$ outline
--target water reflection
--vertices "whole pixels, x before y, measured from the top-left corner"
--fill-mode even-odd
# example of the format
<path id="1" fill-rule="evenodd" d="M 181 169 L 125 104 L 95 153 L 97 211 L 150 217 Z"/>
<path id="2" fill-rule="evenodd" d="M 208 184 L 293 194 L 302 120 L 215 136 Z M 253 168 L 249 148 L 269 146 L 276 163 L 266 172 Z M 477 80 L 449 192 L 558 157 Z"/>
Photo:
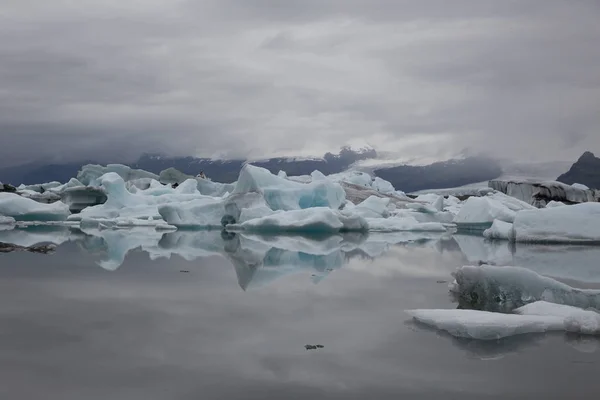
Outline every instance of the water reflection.
<path id="1" fill-rule="evenodd" d="M 597 267 L 597 261 L 600 257 L 600 247 L 559 245 L 548 246 L 538 245 L 520 245 L 499 241 L 488 241 L 478 236 L 407 232 L 387 234 L 354 234 L 321 236 L 266 236 L 214 231 L 185 231 L 163 232 L 145 228 L 121 229 L 82 229 L 71 227 L 48 226 L 16 229 L 0 231 L 0 242 L 25 248 L 50 243 L 58 246 L 72 241 L 81 249 L 94 258 L 96 264 L 108 271 L 114 271 L 123 265 L 128 254 L 137 249 L 146 252 L 151 260 L 177 256 L 189 261 L 215 256 L 223 257 L 233 264 L 237 273 L 240 286 L 244 289 L 260 286 L 293 272 L 310 271 L 313 282 L 318 283 L 332 272 L 342 267 L 351 260 L 374 260 L 388 253 L 390 249 L 407 248 L 430 248 L 441 254 L 455 254 L 459 256 L 453 266 L 481 264 L 524 266 L 544 275 L 560 279 L 584 282 L 588 284 L 600 283 L 600 271 Z"/>
<path id="2" fill-rule="evenodd" d="M 18 398 L 39 398 L 51 392 L 56 398 L 189 398 L 218 399 L 257 398 L 484 398 L 486 393 L 507 399 L 523 393 L 536 397 L 585 398 L 600 393 L 600 384 L 595 378 L 599 340 L 575 335 L 528 335 L 487 342 L 459 339 L 409 323 L 403 310 L 418 308 L 454 308 L 445 282 L 456 267 L 510 254 L 503 262 L 529 259 L 529 265 L 542 265 L 536 259 L 545 257 L 538 246 L 509 248 L 506 243 L 490 243 L 475 237 L 406 234 L 390 235 L 343 235 L 319 237 L 231 235 L 218 232 L 156 232 L 145 229 L 100 231 L 57 228 L 0 232 L 0 242 L 30 245 L 50 242 L 59 245 L 54 256 L 21 253 L 1 255 L 0 325 L 4 327 L 0 344 L 0 367 L 7 372 L 0 382 L 5 394 Z M 325 348 L 306 352 L 306 344 L 322 344 Z M 567 246 L 560 251 L 577 256 Z M 583 265 L 580 271 L 592 271 L 592 267 Z"/>

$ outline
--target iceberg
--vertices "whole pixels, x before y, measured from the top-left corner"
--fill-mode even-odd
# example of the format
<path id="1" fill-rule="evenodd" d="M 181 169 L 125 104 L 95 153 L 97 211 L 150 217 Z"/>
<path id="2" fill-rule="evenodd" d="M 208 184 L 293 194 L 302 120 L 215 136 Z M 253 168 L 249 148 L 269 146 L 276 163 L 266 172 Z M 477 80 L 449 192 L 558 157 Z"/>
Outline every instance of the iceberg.
<path id="1" fill-rule="evenodd" d="M 251 193 L 245 193 L 233 194 L 224 199 L 210 197 L 206 197 L 183 203 L 175 203 L 162 205 L 158 207 L 158 212 L 163 219 L 169 224 L 182 228 L 214 228 L 239 223 L 253 217 L 262 216 L 273 212 L 267 206 L 262 194 L 249 192 Z M 254 214 L 251 210 L 255 210 Z"/>
<path id="2" fill-rule="evenodd" d="M 518 212 L 514 221 L 514 237 L 517 242 L 554 243 L 580 243 L 595 244 L 600 243 L 600 203 L 593 203 L 592 202 L 568 206 L 540 209 Z"/>
<path id="3" fill-rule="evenodd" d="M 120 176 L 125 181 L 129 181 L 141 178 L 150 178 L 155 180 L 159 180 L 159 176 L 150 172 L 142 170 L 133 169 L 125 165 L 119 164 L 109 164 L 105 166 L 89 164 L 82 167 L 82 168 L 77 175 L 77 179 L 83 186 L 99 186 L 98 179 L 102 176 L 109 173 L 114 173 Z"/>
<path id="4" fill-rule="evenodd" d="M 393 232 L 410 231 L 417 232 L 419 231 L 424 232 L 446 232 L 447 228 L 444 224 L 437 222 L 418 222 L 415 218 L 409 217 L 392 217 L 388 218 L 366 218 L 370 231 L 383 232 Z"/>
<path id="5" fill-rule="evenodd" d="M 600 335 L 600 314 L 594 311 L 584 310 L 575 307 L 553 304 L 545 302 L 536 302 L 515 310 L 515 314 L 507 314 L 475 310 L 453 309 L 430 309 L 410 310 L 406 312 L 419 322 L 447 332 L 454 336 L 459 337 L 480 340 L 495 340 L 516 335 L 534 333 L 542 333 L 552 331 L 566 331 L 590 335 Z"/>
<path id="6" fill-rule="evenodd" d="M 150 220 L 160 220 L 161 216 L 158 210 L 158 206 L 173 203 L 179 206 L 193 200 L 215 201 L 213 197 L 203 196 L 197 191 L 193 180 L 185 182 L 176 189 L 165 187 L 157 183 L 146 190 L 140 190 L 135 193 L 128 191 L 122 177 L 113 171 L 97 178 L 97 183 L 101 185 L 107 197 L 106 203 L 85 208 L 78 214 L 73 215 L 68 219 L 74 221 L 85 219 L 101 219 L 132 218 Z"/>
<path id="7" fill-rule="evenodd" d="M 514 233 L 513 224 L 499 220 L 494 220 L 491 227 L 487 229 L 483 232 L 483 236 L 487 239 L 494 240 L 514 240 Z"/>
<path id="8" fill-rule="evenodd" d="M 571 204 L 587 202 L 594 202 L 598 201 L 598 194 L 593 190 L 588 189 L 581 186 L 573 186 L 558 182 L 553 181 L 537 182 L 522 180 L 513 180 L 509 181 L 497 180 L 490 180 L 489 187 L 508 195 L 540 208 L 546 206 L 547 203 L 553 200 Z"/>
<path id="9" fill-rule="evenodd" d="M 339 184 L 333 182 L 321 175 L 317 180 L 313 177 L 312 182 L 304 184 L 285 179 L 272 174 L 266 169 L 246 164 L 241 171 L 233 193 L 237 194 L 254 192 L 262 194 L 268 206 L 274 211 L 281 210 L 286 211 L 319 207 L 327 207 L 338 210 L 345 200 L 345 191 Z"/>
<path id="10" fill-rule="evenodd" d="M 237 229 L 254 232 L 268 232 L 321 233 L 334 233 L 352 231 L 368 231 L 368 225 L 364 218 L 357 216 L 345 216 L 338 211 L 325 207 L 314 207 L 309 209 L 294 210 L 288 211 L 279 211 L 264 217 L 249 220 L 238 225 L 230 225 L 226 228 L 234 230 Z"/>
<path id="11" fill-rule="evenodd" d="M 346 215 L 351 214 L 360 216 L 366 218 L 385 218 L 389 217 L 390 213 L 388 208 L 390 205 L 390 199 L 385 197 L 370 196 L 362 202 L 357 205 L 350 210 L 342 213 Z"/>
<path id="12" fill-rule="evenodd" d="M 78 213 L 88 207 L 104 204 L 108 198 L 106 192 L 101 187 L 81 186 L 72 186 L 64 189 L 60 194 L 62 202 L 68 205 L 68 207 L 71 213 Z"/>
<path id="13" fill-rule="evenodd" d="M 486 197 L 469 197 L 453 220 L 459 229 L 472 230 L 482 230 L 490 227 L 494 220 L 498 220 L 506 222 L 513 222 L 516 214 L 515 212 L 496 200 Z"/>
<path id="14" fill-rule="evenodd" d="M 449 289 L 459 297 L 459 301 L 472 308 L 494 310 L 499 309 L 510 310 L 532 302 L 543 300 L 558 304 L 562 304 L 582 308 L 593 308 L 600 309 L 600 290 L 584 289 L 577 289 L 551 278 L 546 277 L 526 268 L 508 266 L 500 267 L 483 265 L 485 266 L 463 266 L 454 273 L 455 280 Z"/>
<path id="15" fill-rule="evenodd" d="M 70 213 L 67 205 L 60 202 L 49 204 L 40 203 L 13 193 L 0 193 L 0 215 L 13 218 L 17 221 L 60 221 L 65 220 Z"/>

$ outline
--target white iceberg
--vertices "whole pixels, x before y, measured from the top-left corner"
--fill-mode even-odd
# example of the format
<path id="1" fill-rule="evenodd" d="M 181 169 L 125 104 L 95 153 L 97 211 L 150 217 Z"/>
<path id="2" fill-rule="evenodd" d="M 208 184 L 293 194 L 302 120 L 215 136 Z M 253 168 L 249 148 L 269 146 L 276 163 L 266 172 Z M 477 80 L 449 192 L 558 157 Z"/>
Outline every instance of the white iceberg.
<path id="1" fill-rule="evenodd" d="M 150 172 L 142 170 L 137 170 L 121 164 L 109 164 L 105 166 L 89 164 L 82 167 L 82 168 L 77 175 L 77 180 L 86 186 L 99 186 L 98 178 L 108 173 L 116 173 L 125 181 L 129 181 L 141 178 L 150 178 L 158 180 L 159 176 Z"/>
<path id="2" fill-rule="evenodd" d="M 515 240 L 519 242 L 554 243 L 587 243 L 591 244 L 600 243 L 600 203 L 593 203 L 589 202 L 569 206 L 540 209 L 518 212 L 513 223 Z"/>
<path id="3" fill-rule="evenodd" d="M 348 211 L 344 210 L 344 215 L 358 215 L 364 218 L 387 218 L 390 214 L 389 210 L 390 204 L 390 198 L 373 196 L 370 196 L 362 202 L 357 205 L 349 210 Z"/>
<path id="4" fill-rule="evenodd" d="M 391 217 L 387 218 L 366 218 L 370 231 L 383 232 L 392 232 L 411 231 L 415 232 L 419 231 L 424 232 L 446 232 L 447 228 L 444 224 L 437 222 L 418 222 L 415 218 L 409 217 Z"/>
<path id="5" fill-rule="evenodd" d="M 338 211 L 325 207 L 315 207 L 308 209 L 285 211 L 279 211 L 271 215 L 260 218 L 252 219 L 238 225 L 230 225 L 227 229 L 240 229 L 255 232 L 274 232 L 317 233 L 335 233 L 347 231 L 367 231 L 368 227 L 367 222 L 361 216 L 345 216 Z"/>
<path id="6" fill-rule="evenodd" d="M 78 214 L 73 215 L 68 219 L 74 221 L 85 219 L 102 219 L 133 218 L 149 220 L 160 220 L 161 216 L 158 210 L 158 206 L 172 203 L 180 205 L 193 200 L 217 201 L 213 198 L 201 195 L 197 190 L 193 180 L 184 183 L 175 189 L 159 185 L 152 185 L 146 190 L 140 190 L 135 193 L 128 192 L 123 178 L 114 172 L 110 172 L 98 178 L 96 183 L 100 184 L 107 197 L 106 203 L 85 208 Z"/>
<path id="7" fill-rule="evenodd" d="M 272 174 L 266 169 L 246 164 L 241 171 L 233 193 L 238 194 L 252 192 L 261 193 L 269 207 L 273 210 L 282 210 L 286 211 L 319 207 L 327 207 L 338 210 L 345 200 L 345 190 L 338 184 L 333 182 L 322 175 L 313 177 L 312 182 L 305 184 L 291 181 Z"/>
<path id="8" fill-rule="evenodd" d="M 543 276 L 531 270 L 524 268 L 508 266 L 501 267 L 484 265 L 485 266 L 463 266 L 454 273 L 455 280 L 451 285 L 450 290 L 458 295 L 461 300 L 478 308 L 497 309 L 513 309 L 531 302 L 542 300 L 582 308 L 593 308 L 600 309 L 600 290 L 584 289 L 575 288 L 551 278 Z"/>
<path id="9" fill-rule="evenodd" d="M 492 224 L 494 220 L 498 220 L 506 222 L 513 222 L 516 213 L 497 201 L 486 197 L 470 197 L 465 202 L 453 221 L 461 229 L 484 229 Z"/>
<path id="10" fill-rule="evenodd" d="M 491 180 L 488 185 L 494 189 L 503 193 L 521 200 L 537 207 L 543 207 L 551 200 L 573 203 L 593 202 L 597 201 L 597 194 L 593 191 L 582 185 L 568 185 L 560 182 L 552 181 L 545 181 L 535 182 L 524 180 L 511 180 L 507 181 L 499 180 Z"/>
<path id="11" fill-rule="evenodd" d="M 491 226 L 494 220 L 512 223 L 516 216 L 517 212 L 525 210 L 536 210 L 536 208 L 522 201 L 512 198 L 501 193 L 492 193 L 482 197 L 471 197 L 466 200 L 453 220 L 458 225 L 459 229 L 485 229 Z"/>
<path id="12" fill-rule="evenodd" d="M 0 215 L 13 218 L 17 221 L 58 221 L 65 220 L 70 213 L 67 205 L 61 202 L 57 202 L 49 204 L 40 203 L 30 199 L 22 197 L 13 193 L 0 193 Z"/>
<path id="13" fill-rule="evenodd" d="M 175 203 L 162 205 L 158 207 L 158 212 L 163 219 L 169 224 L 182 228 L 209 228 L 220 227 L 231 224 L 239 223 L 253 217 L 262 216 L 273 212 L 267 206 L 262 194 L 249 192 L 251 193 L 245 193 L 233 194 L 224 199 L 207 197 L 183 203 Z"/>
<path id="14" fill-rule="evenodd" d="M 483 236 L 487 239 L 494 240 L 492 239 L 501 240 L 510 240 L 514 239 L 514 231 L 512 223 L 506 222 L 499 220 L 494 220 L 491 227 L 487 229 L 483 232 Z"/>
<path id="15" fill-rule="evenodd" d="M 541 333 L 551 331 L 566 331 L 592 335 L 600 335 L 600 314 L 594 311 L 584 310 L 575 307 L 553 304 L 545 302 L 537 302 L 516 310 L 516 314 L 508 314 L 474 310 L 454 309 L 432 309 L 410 310 L 406 312 L 419 322 L 447 332 L 453 336 L 481 340 L 495 340 L 515 335 L 533 333 Z"/>

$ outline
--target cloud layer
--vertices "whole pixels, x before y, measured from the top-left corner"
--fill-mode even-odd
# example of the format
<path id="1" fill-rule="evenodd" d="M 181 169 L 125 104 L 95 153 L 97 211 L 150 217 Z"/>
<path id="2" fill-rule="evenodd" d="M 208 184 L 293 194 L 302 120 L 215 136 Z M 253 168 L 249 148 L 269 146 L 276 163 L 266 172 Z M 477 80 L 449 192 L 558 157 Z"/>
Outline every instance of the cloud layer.
<path id="1" fill-rule="evenodd" d="M 519 1 L 454 1 L 451 8 L 445 0 L 404 1 L 314 0 L 287 2 L 272 0 L 133 0 L 126 2 L 111 0 L 7 0 L 0 9 L 0 165 L 16 164 L 40 158 L 63 160 L 89 158 L 128 159 L 150 150 L 173 154 L 227 157 L 319 154 L 359 140 L 401 156 L 447 158 L 468 150 L 524 159 L 573 159 L 585 150 L 600 151 L 600 33 L 598 1 L 546 1 L 543 5 Z"/>

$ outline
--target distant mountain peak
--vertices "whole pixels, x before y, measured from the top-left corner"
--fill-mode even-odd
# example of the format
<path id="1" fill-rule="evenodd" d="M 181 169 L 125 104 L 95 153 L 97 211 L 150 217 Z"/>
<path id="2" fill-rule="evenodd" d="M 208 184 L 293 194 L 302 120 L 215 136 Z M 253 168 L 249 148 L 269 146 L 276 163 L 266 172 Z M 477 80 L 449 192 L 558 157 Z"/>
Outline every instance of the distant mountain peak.
<path id="1" fill-rule="evenodd" d="M 589 187 L 589 188 L 600 189 L 600 158 L 597 158 L 592 152 L 586 151 L 571 167 L 568 171 L 557 178 L 557 181 L 571 185 L 575 183 L 582 184 Z"/>
<path id="2" fill-rule="evenodd" d="M 595 160 L 596 158 L 594 154 L 595 153 L 589 152 L 591 151 L 587 151 L 582 154 L 578 161 Z"/>

